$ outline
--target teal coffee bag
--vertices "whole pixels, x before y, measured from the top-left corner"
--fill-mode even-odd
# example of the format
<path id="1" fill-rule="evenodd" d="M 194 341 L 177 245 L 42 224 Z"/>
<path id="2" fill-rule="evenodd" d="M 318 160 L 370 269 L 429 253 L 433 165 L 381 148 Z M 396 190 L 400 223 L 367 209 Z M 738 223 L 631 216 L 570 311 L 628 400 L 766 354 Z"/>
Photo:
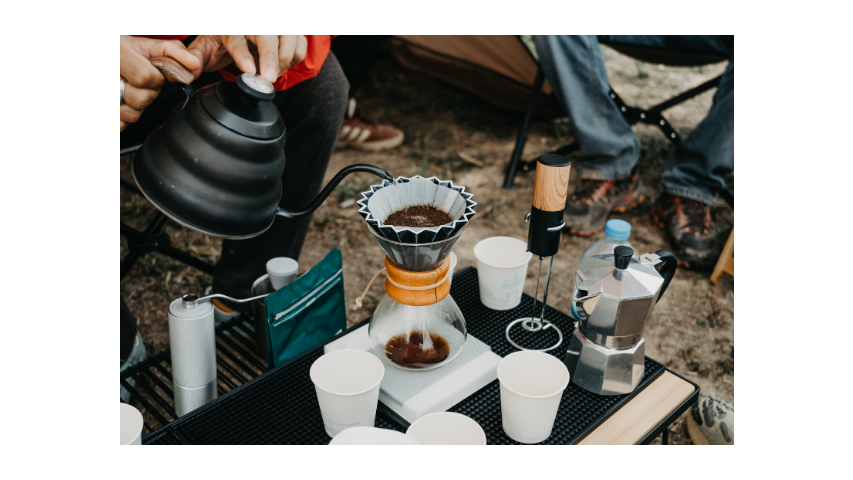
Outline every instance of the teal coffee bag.
<path id="1" fill-rule="evenodd" d="M 309 271 L 288 285 L 265 297 L 267 338 L 269 356 L 268 361 L 271 367 L 279 365 L 332 337 L 346 328 L 346 310 L 343 281 L 341 251 L 335 248 Z"/>

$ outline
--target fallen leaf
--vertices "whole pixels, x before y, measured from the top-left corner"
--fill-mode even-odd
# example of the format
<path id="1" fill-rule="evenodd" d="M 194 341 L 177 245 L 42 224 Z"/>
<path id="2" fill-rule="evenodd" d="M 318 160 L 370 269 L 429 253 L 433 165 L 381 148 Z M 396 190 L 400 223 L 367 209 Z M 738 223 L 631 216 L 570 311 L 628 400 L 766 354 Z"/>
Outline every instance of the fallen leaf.
<path id="1" fill-rule="evenodd" d="M 349 199 L 342 202 L 339 205 L 340 208 L 348 208 L 354 205 L 355 205 L 356 201 L 353 199 Z"/>

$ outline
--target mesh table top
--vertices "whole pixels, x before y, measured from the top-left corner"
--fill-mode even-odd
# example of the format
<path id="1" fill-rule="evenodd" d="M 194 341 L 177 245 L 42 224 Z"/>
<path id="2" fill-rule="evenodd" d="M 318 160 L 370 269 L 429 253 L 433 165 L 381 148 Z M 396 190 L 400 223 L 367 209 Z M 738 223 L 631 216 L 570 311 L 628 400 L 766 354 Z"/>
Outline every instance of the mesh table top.
<path id="1" fill-rule="evenodd" d="M 216 400 L 176 420 L 144 438 L 143 444 L 328 444 L 330 440 L 324 429 L 314 387 L 308 375 L 311 364 L 323 354 L 324 343 L 226 393 Z M 646 375 L 634 393 L 629 395 L 603 396 L 590 393 L 571 383 L 564 392 L 552 434 L 543 444 L 572 444 L 580 440 L 665 370 L 659 362 L 645 358 Z M 476 269 L 468 267 L 454 274 L 451 293 L 465 317 L 469 333 L 489 345 L 496 354 L 505 356 L 517 350 L 505 339 L 506 324 L 520 317 L 530 315 L 533 298 L 524 294 L 521 304 L 514 309 L 505 311 L 491 310 L 480 304 Z M 480 424 L 486 433 L 488 444 L 518 444 L 504 434 L 501 424 L 499 385 L 496 380 L 448 410 L 469 416 Z M 531 334 L 518 327 L 512 331 L 513 340 L 528 348 L 545 348 L 557 342 L 557 334 L 550 329 Z M 374 426 L 404 432 L 408 424 L 385 408 L 381 403 Z M 565 344 L 574 328 L 572 318 L 548 306 L 545 318 L 555 323 L 563 332 Z M 562 346 L 550 352 L 560 358 L 564 351 Z"/>

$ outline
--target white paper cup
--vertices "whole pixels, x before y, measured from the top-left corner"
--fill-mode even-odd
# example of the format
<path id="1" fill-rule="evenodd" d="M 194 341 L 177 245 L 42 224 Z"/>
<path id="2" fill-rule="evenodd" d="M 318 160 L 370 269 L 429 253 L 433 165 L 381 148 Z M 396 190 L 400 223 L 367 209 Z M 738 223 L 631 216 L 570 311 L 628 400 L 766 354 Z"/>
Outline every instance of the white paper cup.
<path id="1" fill-rule="evenodd" d="M 276 257 L 268 261 L 266 265 L 266 269 L 269 275 L 270 282 L 275 290 L 280 289 L 292 282 L 295 279 L 298 272 L 298 261 L 287 257 Z"/>
<path id="2" fill-rule="evenodd" d="M 527 251 L 527 243 L 521 240 L 509 237 L 492 237 L 480 241 L 474 248 L 474 253 L 477 260 L 480 300 L 486 307 L 496 310 L 508 310 L 520 305 L 528 264 L 533 254 Z"/>
<path id="3" fill-rule="evenodd" d="M 381 360 L 371 353 L 349 349 L 333 351 L 322 356 L 313 363 L 310 369 L 310 377 L 315 387 L 326 433 L 332 438 L 345 429 L 357 426 L 374 426 L 380 386 L 385 370 Z"/>
<path id="4" fill-rule="evenodd" d="M 143 425 L 143 417 L 140 411 L 131 405 L 120 403 L 121 410 L 120 419 L 120 424 L 121 434 L 120 439 L 121 445 L 141 445 L 141 441 Z"/>
<path id="5" fill-rule="evenodd" d="M 421 444 L 426 445 L 486 445 L 486 437 L 482 428 L 476 421 L 462 414 L 450 412 L 439 412 L 426 415 L 416 420 L 406 431 L 406 435 L 411 436 Z"/>
<path id="6" fill-rule="evenodd" d="M 371 427 L 363 427 L 359 426 L 346 429 L 330 441 L 329 445 L 421 445 L 414 438 L 405 434 L 396 431 Z"/>
<path id="7" fill-rule="evenodd" d="M 454 252 L 451 252 L 449 256 L 448 257 L 450 261 L 450 264 L 448 274 L 449 275 L 448 279 L 448 283 L 451 284 L 454 271 L 454 270 L 457 265 L 458 260 L 457 257 Z"/>
<path id="8" fill-rule="evenodd" d="M 563 393 L 569 382 L 570 375 L 564 363 L 555 357 L 546 353 L 534 351 L 519 351 L 506 356 L 498 365 L 497 374 L 500 384 L 502 424 L 505 433 L 511 438 L 521 443 L 532 444 L 542 442 L 550 436 Z"/>

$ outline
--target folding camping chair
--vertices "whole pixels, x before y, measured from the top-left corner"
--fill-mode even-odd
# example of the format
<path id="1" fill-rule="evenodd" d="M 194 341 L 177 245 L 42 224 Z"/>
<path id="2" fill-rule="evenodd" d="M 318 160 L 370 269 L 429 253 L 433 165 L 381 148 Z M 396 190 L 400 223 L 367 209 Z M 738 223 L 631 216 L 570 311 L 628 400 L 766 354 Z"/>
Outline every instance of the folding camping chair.
<path id="1" fill-rule="evenodd" d="M 623 118 L 631 125 L 640 122 L 658 127 L 666 137 L 675 145 L 680 144 L 681 138 L 661 113 L 672 107 L 715 87 L 720 82 L 722 74 L 669 100 L 645 110 L 627 105 L 611 87 L 610 96 L 622 112 Z M 601 42 L 624 54 L 648 63 L 655 63 L 673 66 L 697 66 L 721 62 L 729 59 L 721 55 L 697 54 L 609 42 Z M 528 136 L 531 123 L 544 84 L 545 76 L 540 66 L 537 72 L 530 96 L 527 109 L 524 115 L 515 146 L 507 169 L 503 188 L 511 189 L 516 173 L 520 170 L 525 172 L 535 168 L 535 161 L 522 161 L 521 155 Z M 579 150 L 577 142 L 558 148 L 552 153 L 566 155 Z M 538 61 L 534 56 L 534 60 L 538 66 Z"/>

